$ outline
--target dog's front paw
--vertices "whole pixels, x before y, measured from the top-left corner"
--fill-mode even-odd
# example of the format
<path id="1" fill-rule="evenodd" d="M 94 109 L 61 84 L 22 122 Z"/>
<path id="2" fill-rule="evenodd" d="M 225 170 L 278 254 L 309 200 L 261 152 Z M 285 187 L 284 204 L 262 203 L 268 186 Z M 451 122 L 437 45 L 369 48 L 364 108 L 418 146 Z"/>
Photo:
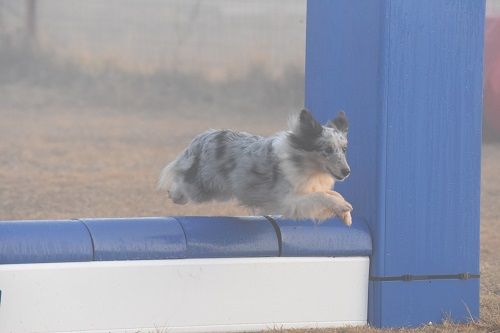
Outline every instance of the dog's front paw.
<path id="1" fill-rule="evenodd" d="M 341 218 L 346 226 L 351 226 L 352 224 L 352 220 L 351 213 L 349 212 L 345 212 L 341 217 Z"/>
<path id="2" fill-rule="evenodd" d="M 333 209 L 334 214 L 338 217 L 342 219 L 345 224 L 349 226 L 352 224 L 352 220 L 350 212 L 354 209 L 353 208 L 351 204 L 345 200 L 341 200 L 343 201 L 337 201 L 334 206 Z"/>

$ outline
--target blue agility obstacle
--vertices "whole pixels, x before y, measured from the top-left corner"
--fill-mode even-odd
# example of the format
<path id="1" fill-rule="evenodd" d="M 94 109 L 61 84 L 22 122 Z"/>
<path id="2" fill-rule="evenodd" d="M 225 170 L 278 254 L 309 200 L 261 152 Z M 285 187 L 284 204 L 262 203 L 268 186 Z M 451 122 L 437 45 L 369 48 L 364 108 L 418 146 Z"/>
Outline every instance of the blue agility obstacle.
<path id="1" fill-rule="evenodd" d="M 254 331 L 277 328 L 315 328 L 366 324 L 367 317 L 368 275 L 371 238 L 367 225 L 357 218 L 349 229 L 340 220 L 332 219 L 320 225 L 307 221 L 292 221 L 275 217 L 222 217 L 184 216 L 180 217 L 84 219 L 55 221 L 0 221 L 0 332 L 134 332 L 166 329 L 173 332 Z"/>
<path id="2" fill-rule="evenodd" d="M 56 332 L 153 328 L 148 323 L 174 331 L 235 331 L 273 328 L 325 327 L 370 324 L 379 327 L 413 326 L 450 319 L 461 322 L 479 317 L 479 217 L 483 37 L 485 2 L 481 0 L 418 0 L 395 1 L 309 0 L 307 10 L 306 83 L 306 105 L 323 123 L 340 109 L 345 110 L 350 120 L 349 139 L 349 158 L 352 174 L 348 181 L 335 187 L 353 204 L 354 224 L 349 229 L 336 219 L 317 226 L 309 221 L 293 221 L 270 217 L 179 217 L 0 222 L 0 330 Z M 55 312 L 66 320 L 45 320 Z M 28 303 L 34 305 L 28 317 L 24 312 Z"/>
<path id="3" fill-rule="evenodd" d="M 349 157 L 353 177 L 335 187 L 354 205 L 354 215 L 364 218 L 370 226 L 374 244 L 370 270 L 369 322 L 376 327 L 416 326 L 430 322 L 439 322 L 446 318 L 461 322 L 479 317 L 479 223 L 483 37 L 485 6 L 484 0 L 416 0 L 394 1 L 309 0 L 307 10 L 306 105 L 324 122 L 337 110 L 344 109 L 350 118 L 349 140 Z"/>
<path id="4" fill-rule="evenodd" d="M 69 262 L 149 260 L 200 258 L 285 257 L 324 257 L 369 256 L 371 252 L 371 239 L 366 224 L 358 219 L 351 228 L 345 227 L 340 220 L 333 219 L 317 225 L 307 221 L 293 221 L 284 219 L 267 217 L 229 217 L 184 216 L 176 217 L 80 219 L 47 221 L 0 221 L 0 264 L 52 263 Z"/>

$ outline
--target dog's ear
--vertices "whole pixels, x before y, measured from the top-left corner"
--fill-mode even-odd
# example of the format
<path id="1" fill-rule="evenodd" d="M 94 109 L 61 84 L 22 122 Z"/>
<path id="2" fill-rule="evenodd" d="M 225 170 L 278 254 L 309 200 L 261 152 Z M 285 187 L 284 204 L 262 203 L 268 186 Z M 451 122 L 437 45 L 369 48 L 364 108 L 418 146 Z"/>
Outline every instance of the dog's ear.
<path id="1" fill-rule="evenodd" d="M 310 137 L 316 137 L 320 136 L 323 130 L 321 124 L 316 121 L 308 110 L 304 109 L 300 112 L 298 119 L 296 131 L 297 131 L 299 135 Z"/>
<path id="2" fill-rule="evenodd" d="M 315 120 L 310 112 L 304 109 L 299 114 L 291 118 L 289 124 L 290 128 L 290 132 L 288 135 L 289 142 L 293 148 L 309 151 L 317 150 L 317 139 L 321 136 L 323 132 L 323 128 L 320 123 Z"/>
<path id="3" fill-rule="evenodd" d="M 348 130 L 348 120 L 346 116 L 344 111 L 340 111 L 336 118 L 334 119 L 329 121 L 327 125 L 329 127 L 335 128 L 341 132 L 345 134 L 347 134 Z"/>

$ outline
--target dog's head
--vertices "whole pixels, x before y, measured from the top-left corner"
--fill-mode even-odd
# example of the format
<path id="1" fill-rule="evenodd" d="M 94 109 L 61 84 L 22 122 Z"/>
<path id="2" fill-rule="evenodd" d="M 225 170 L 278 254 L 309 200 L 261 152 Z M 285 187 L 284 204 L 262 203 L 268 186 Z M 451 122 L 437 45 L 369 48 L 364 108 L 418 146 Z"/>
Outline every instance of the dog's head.
<path id="1" fill-rule="evenodd" d="M 304 109 L 292 121 L 288 135 L 288 140 L 292 149 L 291 158 L 305 167 L 311 167 L 316 168 L 320 171 L 325 171 L 329 173 L 337 180 L 344 180 L 350 173 L 350 169 L 346 159 L 347 144 L 348 122 L 345 114 L 342 110 L 335 119 L 331 120 L 323 126 L 315 120 L 310 112 Z"/>

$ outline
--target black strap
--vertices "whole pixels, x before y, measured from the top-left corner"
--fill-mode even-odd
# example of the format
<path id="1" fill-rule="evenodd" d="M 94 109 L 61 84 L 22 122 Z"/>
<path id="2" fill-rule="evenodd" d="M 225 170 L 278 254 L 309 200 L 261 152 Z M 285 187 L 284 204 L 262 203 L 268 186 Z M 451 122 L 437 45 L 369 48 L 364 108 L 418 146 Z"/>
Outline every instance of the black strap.
<path id="1" fill-rule="evenodd" d="M 457 279 L 464 280 L 471 279 L 480 278 L 480 274 L 473 274 L 466 272 L 465 273 L 445 275 L 412 275 L 408 274 L 399 276 L 388 276 L 384 277 L 370 276 L 369 281 L 405 281 L 428 280 L 434 280 L 453 279 Z"/>
<path id="2" fill-rule="evenodd" d="M 276 221 L 273 217 L 267 215 L 265 216 L 264 216 L 272 225 L 275 230 L 278 239 L 279 253 L 280 258 L 282 255 L 282 240 L 281 231 Z"/>

